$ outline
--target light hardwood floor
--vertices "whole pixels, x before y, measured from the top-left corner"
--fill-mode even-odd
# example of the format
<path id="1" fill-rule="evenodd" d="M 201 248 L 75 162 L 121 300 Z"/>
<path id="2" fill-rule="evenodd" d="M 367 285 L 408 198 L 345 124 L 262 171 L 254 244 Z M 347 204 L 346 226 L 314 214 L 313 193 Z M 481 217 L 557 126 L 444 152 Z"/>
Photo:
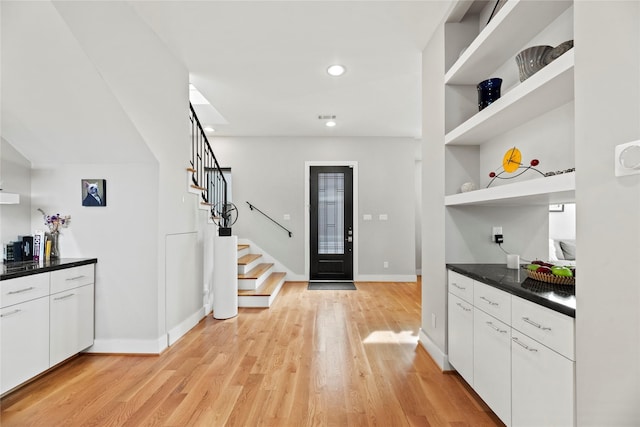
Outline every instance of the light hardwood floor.
<path id="1" fill-rule="evenodd" d="M 240 309 L 238 317 L 226 320 L 216 320 L 209 316 L 169 349 L 158 356 L 81 355 L 1 400 L 0 426 L 409 426 L 501 426 L 499 420 L 457 374 L 443 374 L 416 340 L 420 325 L 420 283 L 357 283 L 358 291 L 308 291 L 303 282 L 287 282 L 271 309 Z"/>

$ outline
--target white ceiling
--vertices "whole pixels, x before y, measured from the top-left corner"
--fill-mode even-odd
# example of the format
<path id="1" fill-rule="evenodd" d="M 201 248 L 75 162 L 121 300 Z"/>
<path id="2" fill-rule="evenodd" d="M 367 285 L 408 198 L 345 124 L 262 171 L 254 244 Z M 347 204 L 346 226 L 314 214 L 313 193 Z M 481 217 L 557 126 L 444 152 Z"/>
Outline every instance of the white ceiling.
<path id="1" fill-rule="evenodd" d="M 136 11 L 187 66 L 192 83 L 211 103 L 225 120 L 221 123 L 213 117 L 200 117 L 203 123 L 212 124 L 221 135 L 281 136 L 322 136 L 327 134 L 355 136 L 420 136 L 421 78 L 421 52 L 451 2 L 437 1 L 241 1 L 157 2 L 141 1 L 132 3 Z M 347 73 L 340 78 L 330 77 L 325 68 L 334 63 L 346 65 Z M 338 126 L 328 131 L 317 115 L 337 115 Z"/>
<path id="2" fill-rule="evenodd" d="M 136 1 L 127 3 L 140 19 L 140 25 L 148 25 L 188 69 L 191 81 L 216 109 L 198 111 L 203 125 L 214 125 L 219 136 L 374 136 L 419 137 L 421 133 L 421 52 L 433 31 L 452 5 L 450 1 L 206 1 Z M 124 146 L 146 152 L 137 142 L 139 136 L 65 22 L 59 15 L 56 4 L 68 7 L 85 2 L 13 1 L 0 2 L 2 25 L 2 137 L 10 142 L 21 141 L 17 147 L 28 159 L 41 160 L 46 156 L 56 162 L 56 150 L 51 145 L 73 144 L 78 159 L 99 158 L 106 160 L 115 155 L 114 141 L 125 139 Z M 105 127 L 89 108 L 93 99 L 104 108 L 113 103 L 111 123 Z M 345 65 L 348 73 L 338 78 L 328 76 L 325 69 L 334 62 Z M 82 153 L 81 141 L 89 137 L 105 141 L 86 148 L 104 151 Z M 327 129 L 317 115 L 337 115 L 338 126 Z M 73 161 L 74 152 L 60 149 L 59 160 Z M 110 134 L 115 128 L 121 131 L 119 135 Z"/>

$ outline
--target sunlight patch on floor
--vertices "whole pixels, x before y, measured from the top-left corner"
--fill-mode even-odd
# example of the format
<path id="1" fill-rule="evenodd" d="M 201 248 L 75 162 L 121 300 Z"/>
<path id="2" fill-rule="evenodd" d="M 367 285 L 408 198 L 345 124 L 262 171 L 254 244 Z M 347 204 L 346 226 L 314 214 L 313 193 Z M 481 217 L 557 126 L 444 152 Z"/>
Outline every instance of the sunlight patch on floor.
<path id="1" fill-rule="evenodd" d="M 399 333 L 389 330 L 379 330 L 373 332 L 363 340 L 363 344 L 416 344 L 418 341 L 418 336 L 413 331 L 409 330 L 398 332 Z"/>

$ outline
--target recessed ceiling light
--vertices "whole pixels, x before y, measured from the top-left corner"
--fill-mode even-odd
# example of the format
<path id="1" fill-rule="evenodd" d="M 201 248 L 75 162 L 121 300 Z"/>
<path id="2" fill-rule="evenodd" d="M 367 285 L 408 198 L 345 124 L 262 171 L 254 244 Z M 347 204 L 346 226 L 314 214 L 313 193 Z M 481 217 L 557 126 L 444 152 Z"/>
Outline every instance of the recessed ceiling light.
<path id="1" fill-rule="evenodd" d="M 335 121 L 331 120 L 329 121 L 328 121 L 324 124 L 328 127 L 335 127 L 337 123 Z"/>
<path id="2" fill-rule="evenodd" d="M 327 68 L 327 71 L 329 75 L 334 76 L 339 76 L 343 75 L 346 71 L 346 69 L 344 66 L 336 64 L 337 65 L 332 65 Z"/>
<path id="3" fill-rule="evenodd" d="M 205 128 L 204 126 L 204 131 L 209 132 L 215 132 L 215 129 L 214 128 L 210 126 L 206 126 Z"/>

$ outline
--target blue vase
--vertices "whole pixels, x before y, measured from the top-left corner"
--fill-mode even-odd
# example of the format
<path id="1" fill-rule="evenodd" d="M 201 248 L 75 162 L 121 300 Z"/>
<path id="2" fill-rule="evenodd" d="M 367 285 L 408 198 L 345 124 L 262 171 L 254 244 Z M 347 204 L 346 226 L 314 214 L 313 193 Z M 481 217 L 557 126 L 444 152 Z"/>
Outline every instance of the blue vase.
<path id="1" fill-rule="evenodd" d="M 502 80 L 501 78 L 492 78 L 481 82 L 477 85 L 478 97 L 478 107 L 480 111 L 492 103 L 499 99 L 501 95 L 500 92 L 501 88 Z"/>

